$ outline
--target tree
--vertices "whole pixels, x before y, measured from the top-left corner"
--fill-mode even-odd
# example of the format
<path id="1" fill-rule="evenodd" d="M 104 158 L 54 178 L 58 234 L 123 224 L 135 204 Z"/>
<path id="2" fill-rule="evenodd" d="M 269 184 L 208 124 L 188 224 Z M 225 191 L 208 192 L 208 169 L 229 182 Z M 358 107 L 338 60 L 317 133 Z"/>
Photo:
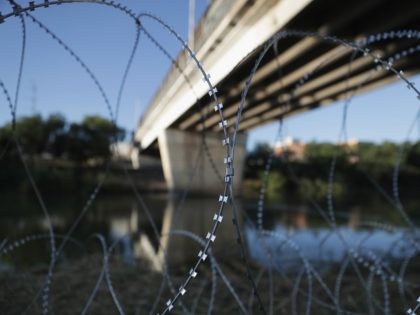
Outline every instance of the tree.
<path id="1" fill-rule="evenodd" d="M 34 155 L 39 154 L 43 152 L 44 142 L 44 127 L 43 120 L 40 114 L 36 114 L 31 116 L 23 117 L 17 120 L 16 125 L 16 134 L 18 140 L 22 146 L 24 152 L 30 155 Z"/>
<path id="2" fill-rule="evenodd" d="M 86 116 L 81 123 L 67 123 L 65 118 L 60 114 L 51 114 L 45 121 L 41 115 L 37 114 L 20 118 L 16 121 L 16 134 L 25 154 L 32 156 L 48 153 L 57 158 L 68 158 L 80 164 L 92 159 L 98 162 L 102 162 L 109 158 L 111 154 L 110 145 L 114 142 L 122 140 L 125 136 L 125 131 L 121 128 L 114 125 L 111 121 L 96 115 Z M 0 128 L 0 155 L 16 156 L 15 147 L 13 143 L 13 134 L 11 122 Z"/>
<path id="3" fill-rule="evenodd" d="M 79 163 L 85 162 L 89 159 L 93 159 L 99 162 L 103 162 L 110 157 L 111 153 L 110 145 L 114 142 L 122 140 L 125 136 L 125 132 L 123 129 L 116 126 L 110 121 L 99 116 L 86 116 L 81 124 L 73 123 L 70 126 L 67 136 L 67 144 L 66 151 L 69 158 Z"/>
<path id="4" fill-rule="evenodd" d="M 420 170 L 420 141 L 418 142 L 416 142 L 410 149 L 407 154 L 407 164 L 416 168 Z"/>
<path id="5" fill-rule="evenodd" d="M 346 152 L 343 146 L 338 145 L 330 143 L 321 143 L 311 142 L 306 145 L 305 150 L 305 158 L 308 162 L 313 163 L 317 163 L 329 165 L 335 155 L 338 161 L 346 161 Z"/>
<path id="6" fill-rule="evenodd" d="M 6 158 L 9 160 L 13 160 L 16 156 L 16 152 L 15 147 L 13 141 L 12 125 L 10 123 L 0 128 L 0 159 L 2 159 Z"/>
<path id="7" fill-rule="evenodd" d="M 16 130 L 15 130 L 17 138 L 24 152 L 29 155 L 38 155 L 44 153 L 49 153 L 55 156 L 59 156 L 61 152 L 56 152 L 57 137 L 65 132 L 66 122 L 64 117 L 59 114 L 52 114 L 45 120 L 38 114 L 33 115 L 20 118 L 16 121 Z M 14 151 L 14 146 L 10 144 L 12 140 L 13 136 L 12 124 L 9 123 L 1 128 L 0 135 L 0 146 L 7 145 L 10 150 Z"/>
<path id="8" fill-rule="evenodd" d="M 64 151 L 64 145 L 63 141 L 65 138 L 64 136 L 66 132 L 67 123 L 63 115 L 59 114 L 51 114 L 48 118 L 44 123 L 44 132 L 43 136 L 44 148 L 43 146 L 44 152 L 50 153 L 53 157 L 59 157 L 63 155 Z"/>
<path id="9" fill-rule="evenodd" d="M 268 144 L 260 143 L 258 143 L 252 152 L 249 152 L 246 157 L 246 176 L 248 177 L 257 178 L 258 176 L 258 171 L 263 169 L 270 155 L 272 150 Z"/>

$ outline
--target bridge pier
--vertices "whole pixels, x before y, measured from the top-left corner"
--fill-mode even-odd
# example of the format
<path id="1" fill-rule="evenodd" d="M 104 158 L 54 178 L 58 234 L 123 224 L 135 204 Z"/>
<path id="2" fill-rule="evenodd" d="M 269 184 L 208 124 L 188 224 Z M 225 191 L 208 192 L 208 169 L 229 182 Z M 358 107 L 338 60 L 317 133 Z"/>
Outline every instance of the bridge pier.
<path id="1" fill-rule="evenodd" d="M 163 171 L 168 190 L 176 192 L 181 192 L 187 189 L 193 193 L 207 195 L 213 195 L 221 192 L 224 186 L 225 166 L 222 159 L 226 156 L 226 147 L 222 146 L 222 138 L 221 134 L 208 132 L 205 133 L 205 146 L 203 140 L 203 134 L 196 132 L 184 131 L 173 129 L 165 129 L 158 137 L 158 141 Z M 246 150 L 246 134 L 238 134 L 235 152 L 233 185 L 235 194 L 239 193 L 243 175 Z M 209 154 L 214 162 L 209 159 Z"/>

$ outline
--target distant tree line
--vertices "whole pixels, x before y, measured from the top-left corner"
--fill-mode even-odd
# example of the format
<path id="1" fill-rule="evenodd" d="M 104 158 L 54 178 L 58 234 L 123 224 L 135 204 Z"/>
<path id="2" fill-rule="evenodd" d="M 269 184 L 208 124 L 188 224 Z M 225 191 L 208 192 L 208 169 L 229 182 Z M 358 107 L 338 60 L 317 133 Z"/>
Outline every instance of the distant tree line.
<path id="1" fill-rule="evenodd" d="M 286 150 L 279 156 L 273 158 L 270 174 L 268 178 L 268 185 L 266 191 L 269 197 L 277 199 L 303 198 L 309 196 L 318 200 L 325 200 L 328 190 L 328 180 L 333 159 L 336 159 L 333 190 L 334 196 L 349 204 L 353 199 L 368 198 L 375 185 L 379 185 L 387 194 L 392 195 L 392 183 L 396 161 L 400 158 L 399 181 L 402 193 L 414 195 L 418 193 L 416 188 L 420 180 L 420 142 L 413 143 L 407 142 L 401 143 L 385 142 L 381 143 L 361 142 L 353 147 L 328 143 L 311 142 L 306 145 L 302 159 L 292 159 Z M 265 166 L 272 151 L 271 147 L 266 144 L 258 144 L 254 150 L 247 155 L 245 178 L 258 188 L 262 183 Z M 399 152 L 403 152 L 402 157 Z"/>
<path id="2" fill-rule="evenodd" d="M 124 129 L 114 125 L 110 120 L 95 115 L 87 116 L 80 122 L 68 122 L 62 114 L 53 114 L 44 119 L 40 114 L 35 114 L 17 119 L 15 130 L 16 138 L 21 145 L 24 155 L 30 157 L 39 157 L 55 159 L 66 159 L 81 164 L 93 159 L 100 163 L 109 158 L 111 154 L 110 146 L 112 142 L 124 139 L 125 135 Z M 9 122 L 0 128 L 0 152 L 3 162 L 16 160 L 17 156 L 17 151 L 13 135 L 12 124 Z"/>

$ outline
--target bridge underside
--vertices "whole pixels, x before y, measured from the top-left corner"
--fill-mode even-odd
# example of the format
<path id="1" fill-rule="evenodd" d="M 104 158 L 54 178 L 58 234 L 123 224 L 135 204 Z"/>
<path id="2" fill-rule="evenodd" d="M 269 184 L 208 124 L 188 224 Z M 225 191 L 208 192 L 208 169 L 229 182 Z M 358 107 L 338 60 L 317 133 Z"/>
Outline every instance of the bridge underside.
<path id="1" fill-rule="evenodd" d="M 395 74 L 389 71 L 371 71 L 376 68 L 371 57 L 360 54 L 354 55 L 352 50 L 314 37 L 294 38 L 282 39 L 267 53 L 253 79 L 246 101 L 239 130 L 243 131 L 251 129 L 259 125 L 301 112 L 329 104 L 348 96 L 349 92 L 357 94 L 373 89 L 397 80 Z M 394 30 L 418 29 L 418 19 L 420 15 L 420 6 L 413 6 L 412 1 L 403 1 L 396 3 L 392 1 L 330 1 L 323 0 L 312 2 L 290 22 L 284 29 L 297 30 L 313 30 L 324 35 L 332 35 L 342 39 L 355 40 L 373 34 Z M 217 84 L 218 94 L 224 106 L 224 114 L 230 122 L 234 121 L 245 83 L 262 49 L 258 49 L 239 64 L 230 74 Z M 408 75 L 418 73 L 420 66 L 419 40 L 405 39 L 401 40 L 383 40 L 368 46 L 374 55 L 379 55 L 385 60 L 412 48 L 412 53 L 394 62 L 394 67 Z M 173 123 L 172 128 L 197 131 L 207 130 L 216 131 L 219 117 L 212 109 L 212 99 L 206 95 Z M 308 82 L 296 89 L 300 79 L 311 72 Z M 292 102 L 287 101 L 293 91 Z M 207 114 L 203 120 L 203 113 Z"/>
<path id="2" fill-rule="evenodd" d="M 352 49 L 315 37 L 305 36 L 280 39 L 266 54 L 253 78 L 252 84 L 247 95 L 239 129 L 242 133 L 259 125 L 335 102 L 346 97 L 373 89 L 397 80 L 397 75 L 384 69 L 377 70 L 372 56 L 356 53 Z M 177 182 L 173 180 L 180 171 L 187 177 L 185 165 L 181 167 L 171 159 L 180 159 L 174 152 L 198 147 L 201 143 L 194 140 L 194 145 L 185 141 L 177 146 L 171 145 L 167 140 L 164 146 L 165 135 L 181 132 L 184 138 L 190 133 L 196 139 L 201 139 L 202 132 L 213 135 L 220 131 L 218 125 L 221 116 L 213 110 L 214 105 L 206 90 L 195 91 L 196 85 L 187 82 L 202 81 L 194 66 L 187 63 L 186 53 L 182 52 L 178 57 L 179 66 L 173 66 L 141 121 L 134 139 L 139 143 L 140 151 L 160 149 L 166 179 L 170 188 L 184 187 L 184 179 Z M 323 35 L 332 35 L 342 39 L 352 41 L 374 34 L 391 31 L 417 29 L 420 7 L 407 0 L 396 2 L 392 0 L 363 0 L 347 1 L 325 0 L 295 0 L 305 4 L 301 10 L 290 18 L 280 29 L 275 29 L 271 35 L 284 29 L 295 30 L 310 30 Z M 223 112 L 229 126 L 233 125 L 246 81 L 263 47 L 256 48 L 235 65 L 225 64 L 231 70 L 220 79 L 213 79 L 212 69 L 219 69 L 224 57 L 228 54 L 227 47 L 235 48 L 235 43 L 225 41 L 241 22 L 242 16 L 248 16 L 246 10 L 266 10 L 269 15 L 271 5 L 274 9 L 281 2 L 273 1 L 264 2 L 254 1 L 247 2 L 237 15 L 232 16 L 223 33 L 210 44 L 204 54 L 198 47 L 198 54 L 212 77 L 212 82 L 217 87 L 219 100 L 224 104 Z M 406 76 L 413 75 L 420 70 L 420 47 L 417 39 L 406 39 L 391 40 L 383 38 L 368 45 L 372 55 L 380 55 L 382 60 L 393 59 L 393 66 L 398 70 L 403 70 Z M 186 98 L 192 102 L 183 110 L 178 109 L 187 104 L 183 101 L 186 94 L 194 95 Z M 215 186 L 213 184 L 201 186 L 203 191 L 212 191 Z M 219 165 L 222 157 L 218 157 L 214 159 Z M 170 158 L 163 152 L 169 148 Z M 221 148 L 220 135 L 217 145 Z M 246 29 L 247 24 L 243 23 L 242 28 Z M 303 85 L 301 79 L 307 77 Z"/>

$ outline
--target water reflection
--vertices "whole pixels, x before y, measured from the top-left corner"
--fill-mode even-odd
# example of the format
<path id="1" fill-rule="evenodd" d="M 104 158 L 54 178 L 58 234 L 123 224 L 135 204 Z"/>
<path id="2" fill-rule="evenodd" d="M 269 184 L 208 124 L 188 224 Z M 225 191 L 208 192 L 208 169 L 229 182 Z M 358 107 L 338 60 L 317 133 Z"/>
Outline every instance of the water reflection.
<path id="1" fill-rule="evenodd" d="M 420 237 L 420 231 L 401 227 L 397 228 L 385 225 L 376 224 L 372 221 L 370 216 L 363 216 L 360 207 L 353 207 L 349 211 L 337 213 L 339 227 L 334 230 L 323 220 L 313 214 L 309 214 L 308 209 L 304 207 L 285 207 L 281 205 L 281 211 L 274 213 L 268 233 L 260 233 L 253 224 L 247 224 L 244 231 L 250 255 L 255 261 L 267 267 L 272 266 L 283 271 L 299 269 L 303 264 L 303 258 L 312 265 L 322 269 L 345 260 L 350 253 L 355 253 L 360 258 L 359 262 L 368 260 L 372 261 L 376 259 L 382 262 L 389 262 L 398 261 L 415 255 L 418 251 L 412 242 Z"/>
<path id="2" fill-rule="evenodd" d="M 128 261 L 131 255 L 132 258 L 138 258 L 147 260 L 157 270 L 162 270 L 162 264 L 165 254 L 167 262 L 171 265 L 178 264 L 183 264 L 194 260 L 199 249 L 198 244 L 194 243 L 191 239 L 177 235 L 172 235 L 170 231 L 179 230 L 188 231 L 200 237 L 204 237 L 211 228 L 212 220 L 214 214 L 218 206 L 218 202 L 214 198 L 208 199 L 204 198 L 196 199 L 189 199 L 181 201 L 175 198 L 168 198 L 162 217 L 159 232 L 159 243 L 151 241 L 156 238 L 153 231 L 147 231 L 137 224 L 139 210 L 133 208 L 132 214 L 126 217 L 110 218 L 111 236 L 114 241 L 125 237 L 130 243 L 129 250 L 122 244 L 124 256 Z M 213 252 L 222 252 L 225 248 L 226 244 L 232 243 L 234 236 L 233 226 L 230 222 L 232 221 L 232 211 L 226 211 L 224 215 L 225 224 L 218 230 L 217 237 L 218 241 L 214 243 Z"/>
<path id="3" fill-rule="evenodd" d="M 161 270 L 165 252 L 170 265 L 183 264 L 194 261 L 199 250 L 199 245 L 186 237 L 170 234 L 170 230 L 187 230 L 203 238 L 210 229 L 213 216 L 219 204 L 215 198 L 190 198 L 182 201 L 178 198 L 164 195 L 158 196 L 145 196 L 145 204 L 156 225 L 156 230 L 153 229 L 143 209 L 133 196 L 110 196 L 98 198 L 73 234 L 76 239 L 86 243 L 90 236 L 96 233 L 104 234 L 108 239 L 110 244 L 118 242 L 116 249 L 128 263 L 138 259 L 148 261 L 154 269 Z M 308 261 L 317 264 L 339 262 L 345 258 L 350 248 L 358 249 L 361 255 L 367 255 L 372 252 L 379 256 L 386 255 L 387 259 L 400 259 L 413 254 L 413 248 L 404 236 L 408 231 L 400 227 L 391 232 L 372 228 L 360 228 L 361 223 L 366 219 L 366 212 L 356 208 L 337 213 L 339 227 L 335 234 L 322 218 L 311 213 L 303 206 L 292 206 L 281 204 L 268 204 L 265 216 L 264 228 L 273 232 L 273 235 L 260 236 L 249 222 L 253 222 L 256 209 L 255 203 L 243 200 L 243 206 L 239 203 L 238 208 L 243 209 L 240 219 L 249 223 L 241 222 L 251 257 L 263 264 L 267 261 L 266 254 L 270 252 L 277 267 L 287 269 L 301 264 L 298 253 L 285 244 L 284 239 L 289 239 L 298 247 Z M 2 211 L 0 223 L 0 240 L 6 238 L 13 241 L 31 234 L 45 234 L 48 228 L 40 211 L 31 208 L 35 203 L 4 203 L 14 211 Z M 82 208 L 83 202 L 64 203 L 61 199 L 49 204 L 56 233 L 65 234 L 68 230 Z M 213 251 L 219 258 L 229 254 L 238 247 L 234 243 L 236 237 L 232 220 L 232 209 L 227 207 L 224 214 L 224 221 L 217 233 L 217 240 L 214 244 Z M 29 245 L 29 251 L 18 250 L 13 257 L 18 261 L 24 261 L 28 264 L 49 260 L 45 245 L 40 241 Z M 66 250 L 70 252 L 73 248 L 69 245 Z M 383 211 L 380 215 L 385 218 Z"/>
<path id="4" fill-rule="evenodd" d="M 361 257 L 380 257 L 382 262 L 389 262 L 410 257 L 417 252 L 407 235 L 408 230 L 400 228 L 391 232 L 377 229 L 371 230 L 358 230 L 348 227 L 343 227 L 339 228 L 335 231 L 327 228 L 322 228 L 302 229 L 291 231 L 290 227 L 283 225 L 278 225 L 270 235 L 261 235 L 255 228 L 247 226 L 245 229 L 245 234 L 248 242 L 251 257 L 263 265 L 267 267 L 271 265 L 284 270 L 298 269 L 303 265 L 302 256 L 310 263 L 315 266 L 319 267 L 341 262 L 347 257 L 352 248 Z M 295 244 L 297 248 L 292 248 L 291 244 Z"/>

